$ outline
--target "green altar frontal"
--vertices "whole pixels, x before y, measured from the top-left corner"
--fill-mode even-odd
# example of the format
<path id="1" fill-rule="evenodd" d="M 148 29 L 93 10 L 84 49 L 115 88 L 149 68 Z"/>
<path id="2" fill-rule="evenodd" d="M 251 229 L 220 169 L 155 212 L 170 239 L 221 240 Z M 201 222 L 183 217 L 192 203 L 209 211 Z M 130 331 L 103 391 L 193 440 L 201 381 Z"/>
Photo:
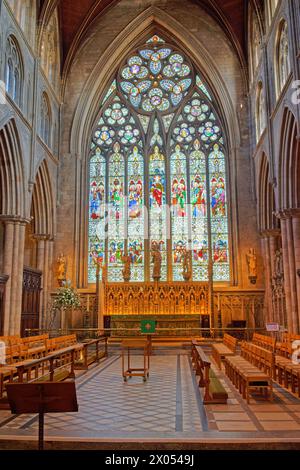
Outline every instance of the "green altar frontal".
<path id="1" fill-rule="evenodd" d="M 146 320 L 152 324 L 155 322 L 155 336 L 199 336 L 200 334 L 199 328 L 209 327 L 208 315 L 111 315 L 110 320 L 111 336 L 119 337 L 138 336 L 144 335 L 146 332 L 143 326 Z"/>

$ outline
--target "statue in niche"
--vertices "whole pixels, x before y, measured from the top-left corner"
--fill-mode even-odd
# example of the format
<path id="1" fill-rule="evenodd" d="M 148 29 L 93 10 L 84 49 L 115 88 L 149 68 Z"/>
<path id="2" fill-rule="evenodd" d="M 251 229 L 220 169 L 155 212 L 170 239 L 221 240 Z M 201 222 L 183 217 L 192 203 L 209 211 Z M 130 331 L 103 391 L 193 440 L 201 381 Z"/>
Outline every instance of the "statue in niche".
<path id="1" fill-rule="evenodd" d="M 185 281 L 190 281 L 192 276 L 192 270 L 190 252 L 185 248 L 184 248 L 182 256 L 182 264 L 183 268 L 182 275 Z"/>
<path id="2" fill-rule="evenodd" d="M 278 278 L 282 279 L 284 274 L 283 263 L 283 254 L 282 249 L 280 249 L 275 252 L 275 258 L 274 262 L 275 274 L 276 278 Z"/>
<path id="3" fill-rule="evenodd" d="M 151 246 L 152 250 L 151 252 L 153 265 L 153 272 L 152 276 L 154 281 L 159 281 L 161 277 L 161 267 L 162 259 L 159 242 L 153 241 Z"/>
<path id="4" fill-rule="evenodd" d="M 58 258 L 57 263 L 58 263 L 57 276 L 58 283 L 61 287 L 65 284 L 66 280 L 67 268 L 67 260 L 64 254 L 62 253 L 61 253 Z"/>
<path id="5" fill-rule="evenodd" d="M 252 284 L 256 284 L 257 276 L 257 259 L 256 252 L 254 248 L 251 248 L 246 256 L 248 267 L 248 275 L 249 279 Z"/>
<path id="6" fill-rule="evenodd" d="M 282 249 L 278 249 L 275 253 L 274 264 L 274 274 L 272 280 L 272 289 L 275 295 L 279 295 L 280 296 L 283 292 L 283 281 L 284 277 L 283 258 L 283 253 Z"/>
<path id="7" fill-rule="evenodd" d="M 181 291 L 181 293 L 179 297 L 178 308 L 179 306 L 179 312 L 180 314 L 184 314 L 185 312 L 185 300 L 184 295 Z"/>
<path id="8" fill-rule="evenodd" d="M 123 278 L 125 282 L 129 282 L 131 277 L 131 259 L 130 255 L 126 254 L 121 257 L 123 264 L 124 267 L 122 271 Z"/>

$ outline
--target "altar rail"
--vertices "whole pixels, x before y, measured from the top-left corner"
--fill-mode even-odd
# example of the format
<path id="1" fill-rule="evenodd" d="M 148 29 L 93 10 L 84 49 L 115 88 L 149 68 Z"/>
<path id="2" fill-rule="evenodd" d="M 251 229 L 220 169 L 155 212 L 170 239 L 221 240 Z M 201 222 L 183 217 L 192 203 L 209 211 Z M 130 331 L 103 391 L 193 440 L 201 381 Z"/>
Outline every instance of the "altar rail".
<path id="1" fill-rule="evenodd" d="M 74 329 L 70 328 L 65 330 L 59 329 L 48 330 L 44 329 L 30 329 L 26 331 L 26 335 L 31 336 L 41 334 L 48 333 L 50 338 L 70 334 L 76 334 L 78 341 L 85 339 L 96 338 L 103 335 L 116 337 L 131 336 L 141 336 L 141 328 L 105 328 L 101 330 L 97 328 L 91 328 L 85 329 L 79 328 Z M 218 339 L 222 339 L 225 333 L 232 335 L 241 339 L 251 340 L 255 332 L 270 335 L 264 328 L 198 328 L 187 328 L 176 328 L 176 335 L 173 337 L 197 338 Z M 157 339 L 166 337 L 170 338 L 170 328 L 160 328 L 156 330 L 160 333 Z M 276 336 L 281 339 L 279 332 Z"/>

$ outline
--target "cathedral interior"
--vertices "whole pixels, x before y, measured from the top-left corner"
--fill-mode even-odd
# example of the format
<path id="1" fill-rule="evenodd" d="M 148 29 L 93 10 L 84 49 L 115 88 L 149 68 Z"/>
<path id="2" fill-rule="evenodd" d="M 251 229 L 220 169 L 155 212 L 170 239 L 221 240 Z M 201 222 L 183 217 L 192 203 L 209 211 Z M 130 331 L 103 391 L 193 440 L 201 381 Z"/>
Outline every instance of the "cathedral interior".
<path id="1" fill-rule="evenodd" d="M 34 449 L 39 423 L 37 407 L 29 410 L 25 394 L 61 392 L 61 407 L 45 416 L 45 446 L 53 449 L 108 448 L 114 440 L 133 450 L 143 438 L 151 448 L 177 449 L 222 447 L 264 449 L 300 449 L 300 0 L 0 0 L 0 449 Z M 78 402 L 72 413 L 62 407 L 73 394 Z"/>

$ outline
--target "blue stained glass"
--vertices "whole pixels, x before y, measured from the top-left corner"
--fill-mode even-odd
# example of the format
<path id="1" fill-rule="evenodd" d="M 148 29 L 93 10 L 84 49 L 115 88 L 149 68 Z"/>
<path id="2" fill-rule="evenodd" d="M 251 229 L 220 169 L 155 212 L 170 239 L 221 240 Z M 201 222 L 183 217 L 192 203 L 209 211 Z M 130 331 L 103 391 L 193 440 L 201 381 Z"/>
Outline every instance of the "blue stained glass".
<path id="1" fill-rule="evenodd" d="M 211 102 L 212 100 L 212 98 L 210 94 L 207 89 L 202 80 L 199 76 L 196 76 L 196 81 L 197 85 L 201 91 L 203 91 L 204 94 L 208 97 Z"/>
<path id="2" fill-rule="evenodd" d="M 126 65 L 121 69 L 121 77 L 125 80 L 120 82 L 120 88 L 122 92 L 135 108 L 140 108 L 149 113 L 156 109 L 164 113 L 171 107 L 176 107 L 183 99 L 192 84 L 192 78 L 188 78 L 192 71 L 190 66 L 185 63 L 186 59 L 181 53 L 174 53 L 171 48 L 164 48 L 158 49 L 153 42 L 152 49 L 148 48 L 140 50 L 128 60 Z M 143 82 L 139 80 L 146 77 L 150 79 Z M 168 91 L 163 95 L 162 90 Z M 137 60 L 138 56 L 141 60 Z"/>
<path id="3" fill-rule="evenodd" d="M 151 61 L 150 64 L 150 71 L 154 74 L 156 75 L 161 71 L 162 65 L 160 61 L 154 62 L 155 61 Z"/>

